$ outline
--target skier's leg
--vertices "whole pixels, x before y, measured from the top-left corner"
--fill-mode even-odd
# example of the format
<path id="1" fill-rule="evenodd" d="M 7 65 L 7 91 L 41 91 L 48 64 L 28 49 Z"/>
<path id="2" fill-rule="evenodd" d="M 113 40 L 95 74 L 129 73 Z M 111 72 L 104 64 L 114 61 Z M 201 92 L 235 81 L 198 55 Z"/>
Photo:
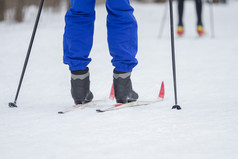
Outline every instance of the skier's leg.
<path id="1" fill-rule="evenodd" d="M 138 43 L 137 34 L 137 23 L 135 18 L 133 14 L 134 9 L 130 5 L 130 0 L 107 0 L 106 5 L 108 13 L 107 19 L 108 37 L 108 41 L 109 49 L 110 53 L 113 58 L 112 63 L 115 67 L 113 75 L 113 80 L 115 95 L 115 97 L 118 103 L 125 103 L 135 101 L 138 99 L 138 95 L 132 88 L 132 83 L 130 78 L 132 69 L 137 65 L 137 61 L 135 57 L 137 53 L 137 47 Z"/>
<path id="2" fill-rule="evenodd" d="M 64 37 L 64 63 L 69 65 L 69 69 L 71 70 L 71 93 L 74 100 L 75 104 L 80 104 L 89 102 L 93 99 L 93 95 L 90 89 L 89 71 L 87 67 L 91 60 L 88 56 L 91 50 L 93 42 L 94 23 L 95 17 L 95 10 L 94 12 L 95 4 L 95 0 L 71 0 L 71 6 L 70 10 L 66 13 L 65 20 L 66 23 Z"/>
<path id="3" fill-rule="evenodd" d="M 178 25 L 183 26 L 183 20 L 184 6 L 184 0 L 178 0 Z"/>
<path id="4" fill-rule="evenodd" d="M 197 25 L 203 25 L 202 20 L 202 0 L 195 0 L 196 6 L 197 20 Z"/>
<path id="5" fill-rule="evenodd" d="M 199 35 L 203 35 L 204 33 L 203 25 L 202 20 L 202 0 L 195 0 L 196 7 L 197 19 L 197 32 Z"/>
<path id="6" fill-rule="evenodd" d="M 66 14 L 65 19 L 66 26 L 65 27 L 64 39 L 63 43 L 64 49 L 64 63 L 69 65 L 69 69 L 72 71 L 79 70 L 85 70 L 88 64 L 90 63 L 91 59 L 89 58 L 88 57 L 92 47 L 93 41 L 94 24 L 95 16 L 95 10 L 94 12 L 95 4 L 95 0 L 70 0 L 71 4 L 71 7 Z"/>
<path id="7" fill-rule="evenodd" d="M 117 71 L 126 72 L 131 72 L 133 68 L 138 64 L 137 60 L 135 57 L 137 53 L 137 47 L 138 43 L 137 34 L 137 23 L 135 18 L 133 14 L 134 10 L 130 4 L 130 0 L 107 0 L 106 5 L 106 6 L 108 13 L 107 20 L 108 36 L 108 40 L 109 50 L 112 57 L 113 57 L 112 62 L 113 66 L 115 66 L 115 70 Z"/>
<path id="8" fill-rule="evenodd" d="M 183 20 L 184 4 L 184 0 L 178 0 L 178 21 L 177 34 L 179 35 L 183 35 L 184 31 Z"/>

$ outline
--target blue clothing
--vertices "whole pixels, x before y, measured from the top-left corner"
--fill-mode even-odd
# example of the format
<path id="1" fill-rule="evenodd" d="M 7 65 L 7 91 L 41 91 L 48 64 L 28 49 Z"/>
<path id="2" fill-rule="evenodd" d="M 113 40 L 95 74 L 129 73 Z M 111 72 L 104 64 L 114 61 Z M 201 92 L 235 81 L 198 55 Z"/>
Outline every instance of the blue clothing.
<path id="1" fill-rule="evenodd" d="M 107 33 L 109 50 L 110 54 L 113 58 L 111 62 L 115 68 L 116 71 L 125 72 L 131 72 L 132 70 L 138 63 L 136 58 L 138 41 L 137 34 L 137 23 L 135 18 L 133 14 L 134 10 L 131 6 L 129 0 L 106 0 L 106 8 L 108 13 L 107 18 L 107 27 L 108 31 Z M 65 18 L 65 24 L 66 22 L 64 37 L 63 45 L 64 49 L 64 63 L 69 65 L 69 69 L 72 71 L 79 70 L 85 70 L 87 66 L 91 61 L 89 57 L 90 52 L 93 44 L 94 24 L 95 18 L 95 0 L 70 0 L 71 4 L 71 8 L 67 12 Z"/>

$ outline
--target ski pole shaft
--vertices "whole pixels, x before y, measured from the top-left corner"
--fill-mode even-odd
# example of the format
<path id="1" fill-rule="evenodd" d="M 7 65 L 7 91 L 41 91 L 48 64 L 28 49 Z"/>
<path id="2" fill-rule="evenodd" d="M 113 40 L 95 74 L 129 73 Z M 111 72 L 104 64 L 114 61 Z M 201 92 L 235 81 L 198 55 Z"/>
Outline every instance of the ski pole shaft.
<path id="1" fill-rule="evenodd" d="M 164 27 L 166 20 L 168 9 L 168 2 L 167 4 L 168 0 L 166 0 L 165 4 L 164 11 L 160 26 L 159 35 L 158 37 L 161 38 L 162 36 L 162 32 L 163 34 Z"/>
<path id="2" fill-rule="evenodd" d="M 177 104 L 177 92 L 176 77 L 176 70 L 175 55 L 174 37 L 174 30 L 173 15 L 173 7 L 172 0 L 169 0 L 170 16 L 170 20 L 171 36 L 171 43 L 172 57 L 172 61 L 173 77 L 174 89 L 175 105 L 171 108 L 174 109 L 178 109 L 178 110 L 182 108 Z"/>
<path id="3" fill-rule="evenodd" d="M 35 23 L 32 34 L 29 45 L 28 50 L 26 55 L 25 60 L 22 71 L 20 79 L 17 90 L 15 98 L 14 103 L 9 103 L 9 107 L 17 107 L 17 105 L 16 105 L 18 97 L 21 87 L 25 72 L 27 66 L 31 51 L 35 36 L 39 21 L 40 17 L 44 2 L 44 0 L 41 0 L 40 6 L 38 10 L 38 12 Z"/>
<path id="4" fill-rule="evenodd" d="M 209 6 L 210 10 L 210 19 L 211 33 L 211 38 L 214 38 L 215 36 L 214 22 L 214 16 L 213 5 L 213 1 L 211 0 L 208 1 L 210 8 Z"/>

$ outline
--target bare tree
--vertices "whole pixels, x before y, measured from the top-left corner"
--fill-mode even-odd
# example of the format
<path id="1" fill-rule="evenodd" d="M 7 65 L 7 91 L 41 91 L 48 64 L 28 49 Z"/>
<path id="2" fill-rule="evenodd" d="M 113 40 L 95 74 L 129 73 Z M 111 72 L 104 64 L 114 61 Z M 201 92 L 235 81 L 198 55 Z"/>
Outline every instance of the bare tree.
<path id="1" fill-rule="evenodd" d="M 45 1 L 45 7 L 49 7 L 53 9 L 53 11 L 57 11 L 55 12 L 59 11 L 60 7 L 60 4 L 61 0 L 49 0 Z"/>
<path id="2" fill-rule="evenodd" d="M 5 4 L 5 0 L 0 0 L 0 21 L 3 21 L 4 20 L 4 16 L 5 14 L 4 15 L 5 11 L 5 7 L 6 9 Z"/>
<path id="3" fill-rule="evenodd" d="M 41 0 L 0 0 L 0 21 L 4 20 L 4 12 L 6 15 L 6 10 L 9 9 L 14 10 L 14 14 L 13 16 L 14 20 L 18 22 L 22 22 L 24 19 L 24 8 L 28 7 L 29 6 L 34 5 L 39 6 Z M 61 4 L 64 0 L 45 0 L 44 7 L 45 8 L 53 8 L 53 11 L 59 11 Z M 70 4 L 70 0 L 66 0 L 67 3 L 67 7 L 69 8 Z M 11 16 L 10 18 L 12 18 Z"/>
<path id="4" fill-rule="evenodd" d="M 71 8 L 70 1 L 71 0 L 67 0 L 67 9 L 70 9 Z"/>
<path id="5" fill-rule="evenodd" d="M 24 8 L 25 0 L 16 0 L 16 5 L 15 20 L 18 22 L 22 22 L 24 17 L 23 8 Z"/>

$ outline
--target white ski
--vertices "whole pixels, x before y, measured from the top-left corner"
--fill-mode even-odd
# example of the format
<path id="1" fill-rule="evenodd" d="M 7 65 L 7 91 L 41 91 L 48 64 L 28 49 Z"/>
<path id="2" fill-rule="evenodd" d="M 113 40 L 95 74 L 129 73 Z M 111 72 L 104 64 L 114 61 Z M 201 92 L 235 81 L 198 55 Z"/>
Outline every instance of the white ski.
<path id="1" fill-rule="evenodd" d="M 103 112 L 116 110 L 129 107 L 133 107 L 138 106 L 147 105 L 159 102 L 161 102 L 164 100 L 161 98 L 157 99 L 159 100 L 149 101 L 138 101 L 127 103 L 121 103 L 115 104 L 110 107 L 103 109 L 98 109 L 95 111 L 99 112 Z"/>
<path id="2" fill-rule="evenodd" d="M 106 100 L 96 100 L 83 104 L 79 104 L 73 105 L 73 106 L 62 111 L 59 111 L 58 114 L 63 114 L 73 111 L 77 109 L 83 109 L 90 106 L 93 106 L 105 101 Z"/>

